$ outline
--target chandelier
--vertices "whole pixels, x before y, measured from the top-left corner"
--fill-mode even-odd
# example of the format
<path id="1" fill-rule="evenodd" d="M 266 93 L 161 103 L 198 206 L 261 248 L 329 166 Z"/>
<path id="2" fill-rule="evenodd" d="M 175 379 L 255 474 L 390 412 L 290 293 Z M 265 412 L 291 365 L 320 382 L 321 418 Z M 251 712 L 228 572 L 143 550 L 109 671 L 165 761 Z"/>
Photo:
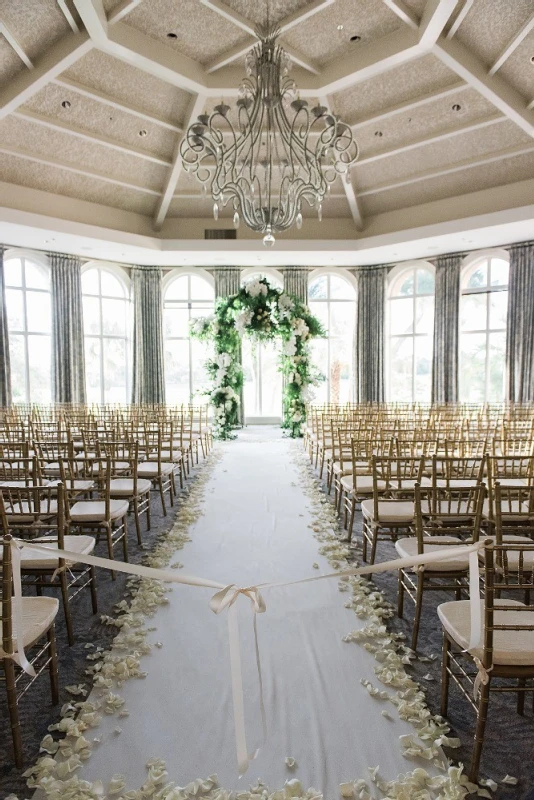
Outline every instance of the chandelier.
<path id="1" fill-rule="evenodd" d="M 252 231 L 264 234 L 263 243 L 271 247 L 275 241 L 274 233 L 285 231 L 294 225 L 301 228 L 303 203 L 316 210 L 318 219 L 322 220 L 322 205 L 332 183 L 340 176 L 350 181 L 350 168 L 357 158 L 358 149 L 350 128 L 324 106 L 319 104 L 310 109 L 306 100 L 300 98 L 295 82 L 289 77 L 290 59 L 282 47 L 275 42 L 280 32 L 278 27 L 267 24 L 255 29 L 259 41 L 246 55 L 246 76 L 241 83 L 238 100 L 234 109 L 222 102 L 215 106 L 211 114 L 201 114 L 189 128 L 182 142 L 180 152 L 184 169 L 196 175 L 205 193 L 209 190 L 213 200 L 213 213 L 216 220 L 221 209 L 231 204 L 234 226 L 238 228 L 241 218 Z"/>

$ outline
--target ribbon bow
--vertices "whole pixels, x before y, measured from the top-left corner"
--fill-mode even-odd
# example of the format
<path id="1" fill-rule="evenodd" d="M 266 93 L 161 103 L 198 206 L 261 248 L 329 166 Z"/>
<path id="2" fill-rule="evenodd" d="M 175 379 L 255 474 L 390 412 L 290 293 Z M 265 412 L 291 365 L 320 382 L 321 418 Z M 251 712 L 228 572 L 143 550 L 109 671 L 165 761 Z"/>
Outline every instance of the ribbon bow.
<path id="1" fill-rule="evenodd" d="M 251 599 L 254 614 L 266 612 L 266 604 L 258 588 L 255 586 L 241 588 L 232 583 L 214 594 L 209 604 L 212 611 L 217 614 L 232 606 L 241 594 Z"/>

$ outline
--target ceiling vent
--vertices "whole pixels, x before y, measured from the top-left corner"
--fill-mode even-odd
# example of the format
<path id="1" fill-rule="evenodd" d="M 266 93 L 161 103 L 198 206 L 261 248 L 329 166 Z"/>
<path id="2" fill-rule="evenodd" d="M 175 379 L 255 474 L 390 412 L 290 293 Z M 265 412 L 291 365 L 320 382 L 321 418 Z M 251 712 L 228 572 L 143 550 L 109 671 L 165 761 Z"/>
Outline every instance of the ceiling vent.
<path id="1" fill-rule="evenodd" d="M 235 229 L 205 229 L 205 240 L 220 239 L 237 239 L 237 233 Z"/>

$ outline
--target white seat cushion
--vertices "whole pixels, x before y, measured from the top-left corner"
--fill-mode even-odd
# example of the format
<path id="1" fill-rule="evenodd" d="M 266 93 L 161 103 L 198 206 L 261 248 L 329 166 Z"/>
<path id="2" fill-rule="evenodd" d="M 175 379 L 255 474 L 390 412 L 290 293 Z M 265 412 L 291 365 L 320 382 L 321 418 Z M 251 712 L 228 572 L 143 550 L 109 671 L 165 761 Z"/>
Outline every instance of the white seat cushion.
<path id="1" fill-rule="evenodd" d="M 391 488 L 395 491 L 413 491 L 417 482 L 415 479 L 401 478 L 399 479 L 395 478 L 390 481 Z M 430 479 L 423 476 L 419 482 L 420 486 L 425 487 L 429 487 L 433 484 Z"/>
<path id="2" fill-rule="evenodd" d="M 534 666 L 534 631 L 495 630 L 493 634 L 493 663 L 498 665 L 521 666 Z M 470 600 L 445 602 L 438 606 L 438 615 L 444 628 L 452 639 L 463 649 L 468 648 L 470 633 Z M 534 625 L 534 611 L 514 611 L 494 610 L 494 625 Z M 518 601 L 500 599 L 495 601 L 497 605 L 515 606 L 520 608 L 524 605 Z M 483 655 L 483 647 L 468 651 L 473 655 L 481 659 Z M 482 617 L 484 616 L 484 601 L 481 599 Z"/>
<path id="3" fill-rule="evenodd" d="M 534 542 L 531 538 L 519 535 L 510 534 L 510 535 L 505 534 L 503 537 L 503 544 L 509 543 L 516 545 L 525 544 L 534 547 Z M 519 566 L 520 557 L 520 551 L 515 550 L 506 551 L 508 568 L 512 570 L 517 570 Z M 532 571 L 534 564 L 534 550 L 523 551 L 523 569 L 527 571 Z M 496 543 L 496 536 L 484 536 L 484 540 L 489 539 Z M 485 557 L 485 549 L 480 550 L 480 557 L 483 561 Z M 497 558 L 495 553 L 494 558 Z"/>
<path id="4" fill-rule="evenodd" d="M 30 521 L 34 518 L 34 502 L 30 504 L 26 501 L 20 502 L 16 502 L 16 498 L 12 498 L 15 500 L 15 504 L 6 503 L 6 515 L 9 521 L 18 521 L 22 523 Z M 40 509 L 35 513 L 42 514 L 44 518 L 51 518 L 57 514 L 57 503 L 54 499 L 49 502 L 46 500 L 40 501 Z"/>
<path id="5" fill-rule="evenodd" d="M 70 511 L 70 517 L 72 521 L 77 523 L 88 522 L 100 522 L 105 521 L 105 501 L 81 501 L 74 504 Z M 118 500 L 110 500 L 110 519 L 115 520 L 123 517 L 127 514 L 129 506 L 128 501 Z"/>
<path id="6" fill-rule="evenodd" d="M 172 461 L 178 461 L 182 459 L 183 455 L 181 450 L 172 450 Z M 169 461 L 171 460 L 171 454 L 170 450 L 162 450 L 161 455 L 162 460 Z M 153 453 L 148 456 L 148 461 L 157 461 L 158 457 L 157 453 Z"/>
<path id="7" fill-rule="evenodd" d="M 452 479 L 448 480 L 440 478 L 436 480 L 436 486 L 441 488 L 449 486 L 452 489 L 468 489 L 476 487 L 478 485 L 478 481 L 472 478 L 468 478 Z"/>
<path id="8" fill-rule="evenodd" d="M 59 560 L 54 553 L 58 546 L 57 537 L 42 537 L 39 541 L 39 545 L 50 549 L 50 557 L 29 547 L 24 547 L 21 552 L 21 563 L 22 569 L 53 569 L 57 568 Z M 64 549 L 84 555 L 92 553 L 95 547 L 95 540 L 93 537 L 84 535 L 68 535 L 64 537 Z M 77 562 L 73 561 L 66 562 L 67 566 L 71 566 Z M 51 540 L 49 545 L 46 540 Z"/>
<path id="9" fill-rule="evenodd" d="M 386 523 L 408 524 L 414 521 L 414 504 L 409 501 L 401 501 L 389 500 L 387 501 L 379 501 L 378 506 L 378 518 L 377 522 Z M 374 519 L 374 501 L 370 499 L 362 502 L 361 506 L 363 516 L 368 519 Z"/>
<path id="10" fill-rule="evenodd" d="M 145 462 L 138 465 L 138 476 L 146 478 L 154 477 L 154 478 L 158 476 L 158 464 L 153 462 Z M 174 466 L 173 462 L 161 462 L 161 473 L 164 475 L 169 475 L 173 472 Z"/>
<path id="11" fill-rule="evenodd" d="M 458 571 L 467 570 L 469 563 L 469 554 L 452 557 L 449 559 L 425 565 L 425 571 L 433 572 Z M 431 536 L 433 542 L 440 542 L 443 544 L 424 544 L 424 553 L 433 554 L 445 550 L 450 549 L 450 544 L 451 546 L 464 544 L 461 539 L 451 536 Z M 394 545 L 400 557 L 412 557 L 418 555 L 418 543 L 416 537 L 399 539 Z"/>
<path id="12" fill-rule="evenodd" d="M 29 647 L 45 633 L 54 621 L 59 609 L 59 602 L 57 598 L 45 597 L 22 597 L 22 643 L 25 648 Z M 13 651 L 16 646 L 16 640 L 17 632 L 14 616 L 12 620 L 13 630 Z M 5 656 L 5 652 L 0 645 L 0 657 Z M 0 644 L 2 640 L 1 636 L 2 624 L 0 619 Z"/>
<path id="13" fill-rule="evenodd" d="M 515 500 L 511 499 L 502 504 L 503 520 L 503 524 L 526 518 L 528 515 L 528 503 L 525 502 L 520 505 L 519 500 Z M 489 519 L 490 513 L 490 503 L 489 499 L 485 499 L 483 505 L 482 516 Z M 495 512 L 493 510 L 493 517 L 495 516 Z"/>
<path id="14" fill-rule="evenodd" d="M 52 462 L 45 465 L 43 472 L 44 474 L 51 477 L 56 477 L 61 474 L 59 462 Z"/>
<path id="15" fill-rule="evenodd" d="M 126 478 L 124 479 L 114 479 L 110 481 L 110 494 L 114 497 L 132 497 L 134 490 L 134 480 L 130 478 Z M 137 484 L 137 495 L 145 494 L 151 490 L 151 482 L 146 479 L 138 479 Z"/>
<path id="16" fill-rule="evenodd" d="M 356 474 L 356 494 L 373 494 L 373 479 L 371 475 L 360 475 Z M 349 475 L 341 478 L 341 483 L 344 489 L 352 493 L 354 486 L 353 475 Z M 386 483 L 381 480 L 377 480 L 377 487 L 378 491 L 385 491 L 386 487 Z"/>

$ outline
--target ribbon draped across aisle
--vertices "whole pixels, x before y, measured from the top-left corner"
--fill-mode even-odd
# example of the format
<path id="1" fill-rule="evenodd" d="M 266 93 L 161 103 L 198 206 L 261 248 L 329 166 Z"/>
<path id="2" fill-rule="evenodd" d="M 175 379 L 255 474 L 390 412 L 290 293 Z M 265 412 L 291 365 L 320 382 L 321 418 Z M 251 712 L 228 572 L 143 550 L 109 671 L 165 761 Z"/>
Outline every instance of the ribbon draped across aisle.
<path id="1" fill-rule="evenodd" d="M 84 555 L 66 550 L 54 549 L 58 556 L 68 562 L 81 563 L 151 579 L 206 588 L 217 589 L 209 604 L 212 611 L 217 614 L 227 610 L 234 719 L 238 768 L 240 775 L 244 774 L 259 751 L 249 755 L 246 740 L 244 702 L 238 622 L 236 601 L 241 595 L 250 599 L 253 616 L 256 659 L 260 689 L 260 707 L 264 737 L 266 736 L 266 721 L 263 698 L 261 667 L 256 624 L 257 614 L 266 612 L 267 607 L 260 591 L 272 588 L 293 586 L 327 579 L 360 576 L 412 567 L 418 567 L 469 553 L 470 617 L 471 621 L 470 638 L 467 651 L 479 646 L 482 634 L 482 619 L 480 599 L 478 553 L 485 545 L 484 540 L 470 545 L 452 546 L 434 553 L 401 558 L 367 566 L 339 571 L 297 580 L 274 583 L 268 582 L 242 587 L 235 585 L 225 585 L 215 581 L 192 576 L 178 574 L 173 570 L 155 568 L 120 562 L 90 555 Z M 50 548 L 31 541 L 14 539 L 10 540 L 12 560 L 14 592 L 13 612 L 16 635 L 16 651 L 9 656 L 27 673 L 31 675 L 35 673 L 24 652 L 22 636 L 22 604 L 21 551 L 26 547 L 31 547 L 32 551 L 50 555 Z M 480 663 L 478 681 L 483 681 L 485 670 Z"/>

